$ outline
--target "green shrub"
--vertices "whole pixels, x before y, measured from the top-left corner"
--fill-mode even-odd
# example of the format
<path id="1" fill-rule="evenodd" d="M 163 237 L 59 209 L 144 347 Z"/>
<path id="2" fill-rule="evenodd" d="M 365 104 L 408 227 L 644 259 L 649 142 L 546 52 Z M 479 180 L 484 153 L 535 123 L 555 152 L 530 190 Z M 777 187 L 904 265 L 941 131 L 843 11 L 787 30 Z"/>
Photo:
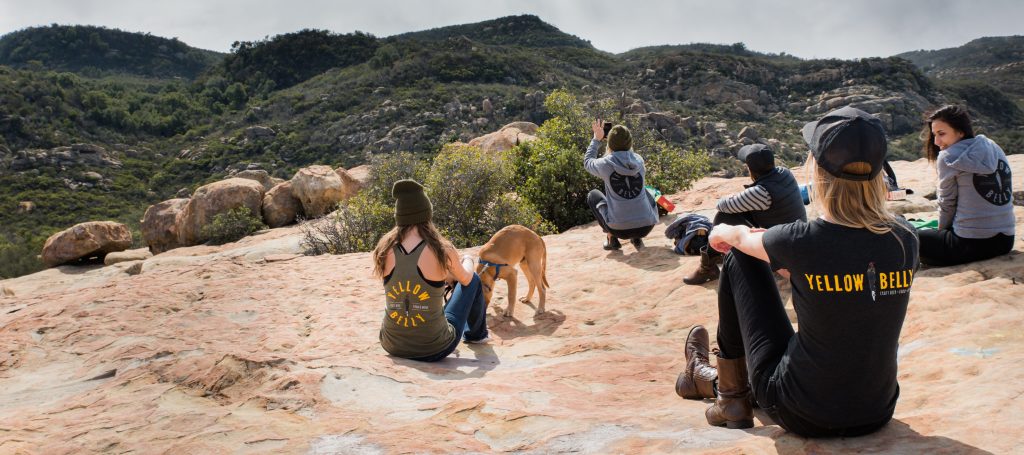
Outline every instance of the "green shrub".
<path id="1" fill-rule="evenodd" d="M 362 192 L 368 193 L 370 197 L 379 201 L 391 201 L 391 192 L 394 182 L 404 179 L 412 179 L 420 182 L 424 182 L 430 169 L 429 162 L 409 152 L 396 152 L 398 153 L 374 155 L 370 160 L 371 172 L 368 185 Z"/>
<path id="2" fill-rule="evenodd" d="M 44 268 L 43 263 L 37 259 L 37 255 L 41 252 L 41 245 L 35 247 L 27 242 L 23 241 L 8 242 L 4 236 L 0 236 L 0 279 L 4 279 L 16 277 L 39 271 Z"/>
<path id="3" fill-rule="evenodd" d="M 433 205 L 433 220 L 444 235 L 458 247 L 467 247 L 484 243 L 498 230 L 510 224 L 522 224 L 543 234 L 550 232 L 550 226 L 544 223 L 538 213 L 525 199 L 509 194 L 514 192 L 514 167 L 507 154 L 487 152 L 475 147 L 464 145 L 449 144 L 435 157 L 424 185 Z"/>
<path id="4" fill-rule="evenodd" d="M 208 239 L 209 244 L 218 245 L 236 241 L 261 229 L 266 228 L 259 217 L 255 216 L 249 208 L 245 207 L 239 207 L 226 212 L 218 214 L 213 218 L 212 222 L 201 229 L 201 237 Z"/>
<path id="5" fill-rule="evenodd" d="M 459 248 L 483 244 L 498 230 L 512 224 L 521 224 L 543 235 L 553 233 L 554 226 L 542 218 L 528 201 L 514 193 L 514 168 L 505 155 L 485 152 L 477 148 L 463 145 L 448 145 L 443 148 L 430 165 L 408 153 L 378 156 L 373 159 L 374 168 L 367 188 L 341 205 L 337 211 L 327 217 L 302 224 L 303 248 L 308 255 L 341 254 L 371 250 L 381 236 L 394 227 L 394 201 L 390 192 L 394 181 L 411 177 L 423 183 L 433 206 L 433 221 L 443 235 Z"/>
<path id="6" fill-rule="evenodd" d="M 373 197 L 369 193 L 364 191 L 342 203 L 336 211 L 324 217 L 304 222 L 301 226 L 303 237 L 301 245 L 307 255 L 336 254 L 369 251 L 374 248 L 379 238 L 394 226 L 394 217 L 393 206 Z"/>

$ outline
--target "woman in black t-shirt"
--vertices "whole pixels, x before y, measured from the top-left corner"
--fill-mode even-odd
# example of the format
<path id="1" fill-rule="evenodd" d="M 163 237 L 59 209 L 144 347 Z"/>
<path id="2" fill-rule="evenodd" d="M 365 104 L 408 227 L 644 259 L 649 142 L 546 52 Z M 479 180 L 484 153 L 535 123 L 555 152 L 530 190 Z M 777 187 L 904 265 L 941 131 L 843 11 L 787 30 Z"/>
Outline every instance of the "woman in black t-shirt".
<path id="1" fill-rule="evenodd" d="M 896 372 L 896 352 L 914 275 L 918 268 L 918 240 L 912 228 L 885 209 L 887 189 L 882 171 L 887 144 L 880 120 L 862 111 L 847 106 L 805 126 L 802 133 L 811 150 L 807 166 L 813 173 L 812 199 L 822 215 L 816 220 L 779 225 L 765 231 L 741 226 L 719 225 L 714 228 L 708 240 L 717 251 L 728 251 L 719 284 L 719 312 L 717 369 L 710 365 L 708 332 L 700 325 L 691 329 L 686 344 L 687 367 L 678 377 L 675 391 L 685 398 L 717 398 L 705 414 L 710 424 L 746 429 L 753 425 L 751 395 L 772 419 L 786 430 L 805 436 L 853 436 L 873 432 L 890 421 L 899 393 Z M 793 330 L 771 272 L 776 270 L 789 278 L 800 332 Z"/>

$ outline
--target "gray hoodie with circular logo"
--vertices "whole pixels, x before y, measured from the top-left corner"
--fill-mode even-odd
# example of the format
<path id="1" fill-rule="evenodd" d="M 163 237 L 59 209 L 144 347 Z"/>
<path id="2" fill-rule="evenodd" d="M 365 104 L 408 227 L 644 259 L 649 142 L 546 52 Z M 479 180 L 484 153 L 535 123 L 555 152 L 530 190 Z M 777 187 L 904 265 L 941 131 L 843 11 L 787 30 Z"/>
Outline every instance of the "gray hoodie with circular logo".
<path id="1" fill-rule="evenodd" d="M 1012 203 L 1013 199 L 1010 168 L 1005 153 L 996 143 L 981 134 L 973 138 L 964 139 L 940 152 L 937 158 L 938 174 L 937 198 L 940 210 L 939 229 L 952 228 L 957 236 L 977 239 L 990 238 L 1000 233 L 1011 236 L 1015 235 L 1015 222 Z"/>

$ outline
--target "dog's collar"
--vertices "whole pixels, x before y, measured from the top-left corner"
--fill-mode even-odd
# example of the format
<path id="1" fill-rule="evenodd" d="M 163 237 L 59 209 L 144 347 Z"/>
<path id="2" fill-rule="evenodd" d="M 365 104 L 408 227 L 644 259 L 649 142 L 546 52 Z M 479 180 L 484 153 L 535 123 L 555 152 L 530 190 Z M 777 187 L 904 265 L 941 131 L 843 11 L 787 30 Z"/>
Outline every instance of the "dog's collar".
<path id="1" fill-rule="evenodd" d="M 481 273 L 483 273 L 489 267 L 495 267 L 495 280 L 497 280 L 499 276 L 501 267 L 509 266 L 507 264 L 503 264 L 493 263 L 485 260 L 481 258 L 482 259 L 478 259 L 478 263 L 485 266 Z"/>

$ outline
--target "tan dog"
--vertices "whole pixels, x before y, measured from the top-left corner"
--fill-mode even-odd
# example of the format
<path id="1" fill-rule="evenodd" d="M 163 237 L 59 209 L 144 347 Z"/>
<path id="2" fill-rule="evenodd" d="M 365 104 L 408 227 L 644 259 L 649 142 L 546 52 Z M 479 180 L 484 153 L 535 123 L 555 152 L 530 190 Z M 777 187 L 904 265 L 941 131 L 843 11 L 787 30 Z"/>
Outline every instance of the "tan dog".
<path id="1" fill-rule="evenodd" d="M 490 302 L 494 287 L 497 279 L 503 279 L 507 282 L 508 304 L 503 314 L 506 318 L 512 316 L 516 299 L 517 272 L 516 265 L 521 265 L 529 285 L 528 295 L 521 302 L 528 303 L 532 297 L 536 287 L 539 293 L 539 302 L 535 315 L 541 315 L 545 310 L 546 290 L 548 286 L 546 278 L 546 246 L 541 237 L 531 230 L 521 225 L 510 225 L 498 231 L 479 251 L 480 262 L 477 267 L 477 273 L 480 277 L 486 303 Z"/>

